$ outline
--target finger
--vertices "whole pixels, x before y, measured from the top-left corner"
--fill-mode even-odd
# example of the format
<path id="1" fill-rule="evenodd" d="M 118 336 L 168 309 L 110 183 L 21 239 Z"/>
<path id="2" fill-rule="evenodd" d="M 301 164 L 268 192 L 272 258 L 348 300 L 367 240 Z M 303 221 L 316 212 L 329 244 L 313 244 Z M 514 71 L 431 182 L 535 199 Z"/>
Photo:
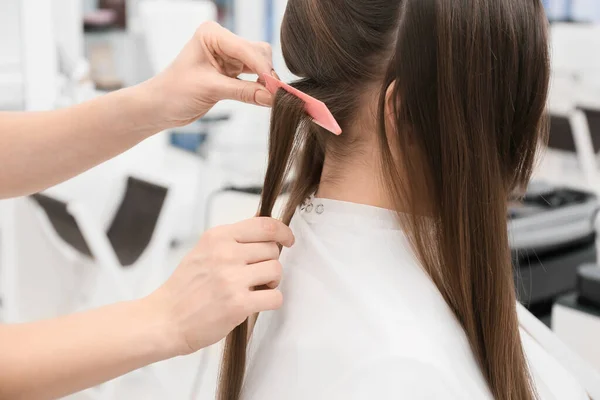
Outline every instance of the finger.
<path id="1" fill-rule="evenodd" d="M 258 77 L 256 82 L 262 85 L 262 86 L 266 86 L 266 81 L 263 75 L 262 75 Z M 281 80 L 277 73 L 273 70 L 272 72 L 271 70 L 271 76 L 275 77 L 276 79 Z M 246 72 L 248 71 L 243 71 Z"/>
<path id="2" fill-rule="evenodd" d="M 276 260 L 271 260 L 265 262 L 249 265 L 245 268 L 244 273 L 247 274 L 247 283 L 249 288 L 254 288 L 263 286 L 267 286 L 271 288 L 276 288 L 281 281 L 282 275 L 282 266 L 280 262 Z"/>
<path id="3" fill-rule="evenodd" d="M 264 291 L 265 290 L 272 289 L 277 289 L 281 283 L 281 280 L 277 281 L 274 281 L 270 282 L 263 286 Z"/>
<path id="4" fill-rule="evenodd" d="M 278 245 L 274 242 L 270 242 L 268 243 L 256 243 L 242 244 L 243 248 L 244 260 L 247 264 L 253 264 L 271 260 L 277 260 L 280 255 L 280 249 Z"/>
<path id="5" fill-rule="evenodd" d="M 253 44 L 256 49 L 260 52 L 267 58 L 272 59 L 273 53 L 272 47 L 270 43 L 266 42 L 254 42 Z"/>
<path id="6" fill-rule="evenodd" d="M 280 221 L 272 218 L 264 217 L 257 217 L 237 223 L 228 227 L 237 243 L 250 243 L 273 242 L 282 244 L 283 246 L 290 247 L 294 244 L 295 238 L 290 228 Z"/>
<path id="7" fill-rule="evenodd" d="M 243 73 L 248 74 L 253 74 L 252 69 L 251 71 L 248 67 L 244 66 Z M 270 74 L 272 76 L 279 80 L 281 80 L 281 79 L 277 73 L 273 70 L 272 70 Z M 259 79 L 263 81 L 264 81 L 263 75 L 259 75 Z"/>
<path id="8" fill-rule="evenodd" d="M 229 61 L 224 63 L 223 70 L 225 75 L 229 77 L 235 78 L 239 76 L 244 70 L 244 65 L 240 62 L 233 60 L 234 61 Z"/>
<path id="9" fill-rule="evenodd" d="M 276 310 L 280 308 L 283 304 L 283 296 L 281 292 L 275 288 L 271 290 L 265 290 L 257 291 L 250 293 L 249 297 L 250 307 L 253 313 L 257 313 L 265 311 Z"/>
<path id="10" fill-rule="evenodd" d="M 266 73 L 270 73 L 273 68 L 272 64 L 272 56 L 270 52 L 266 52 L 265 49 L 257 45 L 237 36 L 228 30 L 220 26 L 214 26 L 217 36 L 217 41 L 219 48 L 226 56 L 237 59 L 250 69 L 252 73 L 260 75 Z"/>
<path id="11" fill-rule="evenodd" d="M 219 98 L 240 101 L 245 103 L 267 107 L 273 106 L 273 95 L 262 85 L 256 82 L 250 82 L 232 78 L 223 77 L 218 84 L 220 93 Z"/>

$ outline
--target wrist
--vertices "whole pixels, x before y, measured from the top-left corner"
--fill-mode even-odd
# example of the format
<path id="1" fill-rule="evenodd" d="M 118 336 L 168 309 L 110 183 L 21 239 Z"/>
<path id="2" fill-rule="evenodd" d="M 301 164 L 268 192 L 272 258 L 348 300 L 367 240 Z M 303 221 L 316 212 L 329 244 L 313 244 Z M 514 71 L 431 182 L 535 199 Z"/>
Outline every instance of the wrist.
<path id="1" fill-rule="evenodd" d="M 178 335 L 177 331 L 170 318 L 166 307 L 154 298 L 154 296 L 149 296 L 144 298 L 130 302 L 132 313 L 135 317 L 134 323 L 137 327 L 138 331 L 142 338 L 141 343 L 143 347 L 142 351 L 152 359 L 152 363 L 172 358 L 180 355 L 176 344 Z"/>
<path id="2" fill-rule="evenodd" d="M 166 112 L 166 108 L 165 93 L 160 89 L 160 85 L 155 82 L 155 78 L 132 87 L 124 89 L 122 95 L 124 96 L 128 111 L 128 117 L 139 129 L 146 137 L 151 135 L 172 127 L 165 116 Z"/>

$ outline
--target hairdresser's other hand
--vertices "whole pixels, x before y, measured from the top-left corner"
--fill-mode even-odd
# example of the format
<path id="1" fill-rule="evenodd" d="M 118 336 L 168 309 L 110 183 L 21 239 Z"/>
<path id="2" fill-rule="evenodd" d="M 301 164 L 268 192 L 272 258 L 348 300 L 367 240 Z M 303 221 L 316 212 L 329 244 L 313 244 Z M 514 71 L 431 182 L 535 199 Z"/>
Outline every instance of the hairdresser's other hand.
<path id="1" fill-rule="evenodd" d="M 193 122 L 208 112 L 217 102 L 227 99 L 263 106 L 272 106 L 273 97 L 262 84 L 237 79 L 238 75 L 245 73 L 258 74 L 273 73 L 272 52 L 270 44 L 259 42 L 251 42 L 235 35 L 215 22 L 206 22 L 199 27 L 192 38 L 169 67 L 157 76 L 141 85 L 148 95 L 161 102 L 159 109 L 161 127 L 181 126 Z"/>
<path id="2" fill-rule="evenodd" d="M 278 309 L 282 304 L 282 294 L 277 288 L 281 279 L 282 269 L 278 260 L 280 252 L 277 243 L 290 248 L 295 240 L 289 227 L 277 220 L 269 218 L 254 218 L 236 224 L 215 228 L 205 233 L 194 250 L 188 255 L 165 284 L 146 299 L 150 307 L 166 317 L 167 337 L 171 347 L 168 351 L 171 356 L 189 354 L 219 341 L 250 316 L 259 312 Z M 261 285 L 267 290 L 253 290 Z"/>

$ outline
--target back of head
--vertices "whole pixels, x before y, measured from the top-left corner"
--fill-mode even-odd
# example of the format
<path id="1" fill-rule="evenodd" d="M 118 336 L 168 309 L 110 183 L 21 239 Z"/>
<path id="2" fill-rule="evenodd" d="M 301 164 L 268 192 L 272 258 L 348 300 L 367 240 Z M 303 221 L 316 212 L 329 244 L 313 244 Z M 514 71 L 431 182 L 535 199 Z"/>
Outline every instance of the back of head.
<path id="1" fill-rule="evenodd" d="M 366 89 L 375 85 L 380 88 L 376 135 L 380 152 L 380 177 L 397 210 L 408 210 L 397 215 L 412 243 L 414 250 L 466 332 L 470 345 L 495 399 L 531 399 L 535 396 L 520 341 L 506 224 L 508 195 L 529 182 L 537 147 L 545 138 L 544 114 L 549 78 L 546 18 L 540 0 L 289 0 L 282 31 L 282 46 L 289 69 L 302 79 L 293 85 L 327 104 L 345 132 L 356 122 Z M 260 213 L 269 215 L 290 171 L 294 170 L 289 199 L 283 218 L 288 224 L 297 206 L 318 188 L 326 156 L 343 160 L 364 138 L 359 135 L 334 136 L 308 121 L 301 102 L 283 91 L 277 95 L 272 118 L 269 162 Z M 246 339 L 243 326 L 228 339 L 219 394 L 221 400 L 239 399 L 243 377 Z"/>

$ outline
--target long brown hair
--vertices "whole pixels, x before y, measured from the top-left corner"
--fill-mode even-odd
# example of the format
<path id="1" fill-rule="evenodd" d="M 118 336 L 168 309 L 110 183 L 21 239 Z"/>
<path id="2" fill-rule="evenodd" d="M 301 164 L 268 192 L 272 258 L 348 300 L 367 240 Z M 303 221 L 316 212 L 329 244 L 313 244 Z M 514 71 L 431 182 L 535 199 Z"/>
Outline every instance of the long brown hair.
<path id="1" fill-rule="evenodd" d="M 500 400 L 529 400 L 536 397 L 520 340 L 506 222 L 508 197 L 517 189 L 523 189 L 530 178 L 537 148 L 547 138 L 544 114 L 549 78 L 547 23 L 540 0 L 289 0 L 282 31 L 282 44 L 287 66 L 302 79 L 293 85 L 326 103 L 344 130 L 355 123 L 361 96 L 372 83 L 381 84 L 378 118 L 378 137 L 382 180 L 398 211 L 398 216 L 418 256 L 465 331 L 475 357 L 494 397 Z M 271 124 L 269 162 L 259 214 L 270 216 L 276 199 L 293 168 L 289 199 L 282 219 L 288 224 L 298 206 L 318 188 L 326 156 L 341 160 L 361 143 L 359 138 L 347 134 L 337 138 L 307 120 L 301 102 L 285 92 L 277 94 Z M 227 339 L 219 391 L 219 400 L 238 400 L 242 389 L 247 338 L 247 324 L 241 325 Z M 427 217 L 423 216 L 423 203 L 427 204 Z"/>

